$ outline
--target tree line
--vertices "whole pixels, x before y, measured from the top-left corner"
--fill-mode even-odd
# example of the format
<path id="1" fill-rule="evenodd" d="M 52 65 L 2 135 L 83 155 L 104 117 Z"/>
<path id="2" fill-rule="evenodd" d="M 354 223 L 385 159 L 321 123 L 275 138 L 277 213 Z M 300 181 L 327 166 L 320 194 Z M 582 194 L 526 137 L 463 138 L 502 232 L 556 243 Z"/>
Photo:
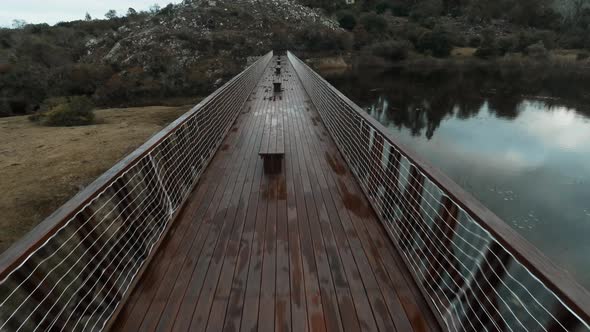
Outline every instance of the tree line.
<path id="1" fill-rule="evenodd" d="M 301 0 L 308 6 L 322 9 L 327 13 L 336 17 L 341 27 L 351 32 L 354 39 L 354 48 L 359 49 L 368 45 L 386 41 L 401 40 L 407 43 L 397 43 L 398 46 L 412 44 L 414 49 L 420 52 L 426 51 L 435 56 L 447 56 L 452 47 L 482 47 L 481 56 L 502 55 L 508 52 L 526 52 L 527 47 L 541 42 L 544 48 L 586 49 L 590 51 L 590 0 L 428 0 L 372 0 L 358 1 L 353 5 L 348 5 L 341 1 L 317 0 Z M 480 31 L 470 34 L 459 30 L 452 22 L 464 22 L 464 27 L 481 27 Z M 396 56 L 400 55 L 400 50 L 390 52 Z M 377 51 L 381 54 L 384 46 L 380 45 Z M 403 17 L 406 21 L 394 20 Z"/>

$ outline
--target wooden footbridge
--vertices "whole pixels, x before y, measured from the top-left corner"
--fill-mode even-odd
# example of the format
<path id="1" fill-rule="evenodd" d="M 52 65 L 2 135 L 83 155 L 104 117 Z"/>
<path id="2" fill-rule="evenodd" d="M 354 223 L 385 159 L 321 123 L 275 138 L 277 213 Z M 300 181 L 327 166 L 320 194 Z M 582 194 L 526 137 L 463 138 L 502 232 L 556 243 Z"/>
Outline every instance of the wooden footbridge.
<path id="1" fill-rule="evenodd" d="M 95 181 L 0 257 L 0 331 L 89 331 L 100 330 L 143 331 L 438 331 L 590 331 L 590 298 L 587 292 L 509 227 L 439 171 L 396 142 L 386 130 L 292 54 L 274 56 L 271 51 Z"/>

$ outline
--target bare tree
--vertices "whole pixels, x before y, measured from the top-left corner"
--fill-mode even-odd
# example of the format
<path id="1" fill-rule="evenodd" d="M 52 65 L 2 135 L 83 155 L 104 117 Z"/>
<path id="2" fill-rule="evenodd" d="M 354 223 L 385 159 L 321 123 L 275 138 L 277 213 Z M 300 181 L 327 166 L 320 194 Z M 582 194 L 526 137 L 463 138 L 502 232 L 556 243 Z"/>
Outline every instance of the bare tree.
<path id="1" fill-rule="evenodd" d="M 149 9 L 150 13 L 155 14 L 159 12 L 161 8 L 158 4 L 156 4 L 152 5 Z"/>
<path id="2" fill-rule="evenodd" d="M 555 2 L 556 7 L 563 16 L 564 21 L 573 23 L 578 22 L 582 15 L 585 8 L 590 7 L 590 0 L 560 0 Z"/>
<path id="3" fill-rule="evenodd" d="M 112 9 L 108 11 L 105 15 L 106 18 L 110 20 L 116 18 L 117 16 L 117 12 L 114 10 Z"/>
<path id="4" fill-rule="evenodd" d="M 582 16 L 583 12 L 584 9 L 590 5 L 590 0 L 573 0 L 572 3 L 572 18 L 574 23 L 578 22 Z"/>
<path id="5" fill-rule="evenodd" d="M 12 22 L 12 27 L 15 29 L 20 29 L 27 25 L 27 22 L 25 20 L 19 19 L 14 19 Z"/>
<path id="6" fill-rule="evenodd" d="M 92 19 L 91 15 L 87 12 L 85 16 L 85 20 L 87 21 L 91 21 Z"/>

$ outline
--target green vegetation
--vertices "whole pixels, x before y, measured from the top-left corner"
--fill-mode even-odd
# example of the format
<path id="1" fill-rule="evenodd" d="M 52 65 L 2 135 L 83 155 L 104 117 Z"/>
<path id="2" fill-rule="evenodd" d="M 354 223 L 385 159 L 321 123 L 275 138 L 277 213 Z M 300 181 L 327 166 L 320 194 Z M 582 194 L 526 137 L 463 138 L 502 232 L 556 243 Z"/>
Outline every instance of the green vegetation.
<path id="1" fill-rule="evenodd" d="M 151 59 L 158 66 L 147 66 L 136 62 L 124 65 L 115 60 L 105 61 L 109 50 L 118 47 L 133 50 L 134 46 L 121 37 L 121 31 L 130 25 L 149 24 L 155 16 L 170 15 L 174 7 L 168 6 L 161 9 L 154 5 L 148 13 L 129 8 L 126 16 L 120 18 L 114 10 L 109 10 L 105 16 L 109 19 L 97 20 L 87 15 L 84 20 L 59 23 L 54 26 L 23 23 L 20 29 L 0 29 L 0 96 L 0 117 L 5 116 L 32 114 L 45 111 L 43 104 L 47 99 L 65 96 L 85 96 L 101 107 L 136 106 L 156 103 L 160 104 L 162 100 L 207 94 L 213 87 L 214 79 L 210 79 L 206 60 L 191 65 L 185 70 L 171 67 L 179 61 L 167 57 L 161 47 L 148 49 Z M 196 38 L 197 33 L 182 30 L 160 31 L 156 35 L 163 43 L 177 39 L 187 51 L 201 53 L 214 49 L 230 48 L 240 46 L 240 41 L 230 34 L 221 35 L 216 32 L 208 40 Z M 242 67 L 241 63 L 226 65 L 227 75 L 234 74 Z M 246 48 L 237 48 L 247 53 L 253 51 Z"/>
<path id="2" fill-rule="evenodd" d="M 308 1 L 304 4 L 323 9 L 328 14 L 334 13 L 341 27 L 353 34 L 354 50 L 380 48 L 390 40 L 405 40 L 409 46 L 408 52 L 437 57 L 448 57 L 454 47 L 477 47 L 476 56 L 485 59 L 501 57 L 510 53 L 519 53 L 530 56 L 535 61 L 548 60 L 548 51 L 555 49 L 583 49 L 590 50 L 590 0 L 564 0 L 560 1 L 546 0 L 499 0 L 495 1 L 483 0 L 399 0 L 359 1 L 354 5 L 346 5 L 342 3 L 335 8 L 333 4 L 327 5 L 325 1 Z M 388 60 L 392 59 L 387 52 L 372 52 L 376 55 Z"/>
<path id="3" fill-rule="evenodd" d="M 360 21 L 366 31 L 376 36 L 378 36 L 385 33 L 388 25 L 387 20 L 381 15 L 371 12 L 361 15 Z"/>
<path id="4" fill-rule="evenodd" d="M 196 11 L 189 5 L 152 6 L 147 12 L 129 8 L 124 16 L 110 9 L 105 15 L 106 19 L 94 19 L 88 14 L 80 21 L 58 23 L 54 26 L 14 21 L 14 29 L 0 29 L 0 116 L 31 114 L 43 111 L 43 102 L 49 98 L 68 96 L 85 96 L 101 107 L 114 107 L 144 105 L 168 99 L 208 94 L 223 80 L 239 72 L 248 57 L 258 55 L 264 50 L 271 48 L 278 50 L 291 49 L 303 56 L 319 57 L 347 54 L 364 59 L 355 63 L 384 65 L 421 58 L 444 58 L 454 54 L 454 49 L 472 48 L 468 53 L 486 61 L 516 56 L 535 62 L 550 61 L 555 51 L 570 50 L 574 63 L 587 62 L 590 49 L 590 0 L 561 0 L 557 5 L 551 0 L 368 0 L 347 6 L 344 1 L 322 0 L 293 0 L 323 11 L 324 15 L 309 16 L 310 9 L 304 14 L 296 13 L 297 20 L 284 18 L 296 8 L 290 7 L 280 14 L 263 6 L 248 7 L 228 0 L 218 0 L 216 6 L 204 7 Z"/>
<path id="5" fill-rule="evenodd" d="M 93 111 L 95 106 L 91 99 L 85 96 L 73 96 L 71 97 L 49 98 L 42 104 L 45 111 L 39 112 L 29 116 L 29 120 L 48 126 L 80 126 L 94 124 L 95 118 Z"/>
<path id="6" fill-rule="evenodd" d="M 290 45 L 285 45 L 285 48 L 296 50 L 316 52 L 329 51 L 336 51 L 349 50 L 352 46 L 352 41 L 349 34 L 342 32 L 336 32 L 318 25 L 314 25 L 312 26 L 306 27 L 295 34 L 294 39 L 295 43 Z"/>
<path id="7" fill-rule="evenodd" d="M 410 48 L 410 43 L 406 41 L 401 41 L 393 40 L 374 44 L 371 48 L 372 50 L 372 54 L 391 61 L 399 61 L 404 60 L 408 57 L 408 53 Z"/>
<path id="8" fill-rule="evenodd" d="M 427 31 L 423 32 L 417 41 L 415 46 L 417 50 L 421 52 L 426 54 L 430 54 L 436 57 L 446 57 L 450 55 L 452 48 L 451 41 L 446 31 L 441 28 L 437 28 L 431 31 Z"/>
<path id="9" fill-rule="evenodd" d="M 353 12 L 349 11 L 341 11 L 338 15 L 338 21 L 341 27 L 347 30 L 351 31 L 356 27 L 357 23 L 356 17 L 355 16 Z"/>
<path id="10" fill-rule="evenodd" d="M 49 97 L 77 95 L 84 95 L 91 96 L 95 90 L 110 78 L 116 69 L 109 65 L 98 63 L 82 63 L 82 59 L 87 52 L 86 43 L 94 38 L 113 31 L 119 28 L 128 18 L 114 18 L 110 20 L 94 20 L 59 23 L 52 27 L 46 24 L 26 25 L 20 29 L 0 29 L 0 88 L 0 113 L 14 115 L 30 114 L 39 110 L 43 101 Z"/>
<path id="11" fill-rule="evenodd" d="M 5 117 L 10 116 L 12 115 L 12 111 L 10 106 L 7 101 L 8 100 L 2 99 L 4 100 L 0 100 L 0 117 Z"/>

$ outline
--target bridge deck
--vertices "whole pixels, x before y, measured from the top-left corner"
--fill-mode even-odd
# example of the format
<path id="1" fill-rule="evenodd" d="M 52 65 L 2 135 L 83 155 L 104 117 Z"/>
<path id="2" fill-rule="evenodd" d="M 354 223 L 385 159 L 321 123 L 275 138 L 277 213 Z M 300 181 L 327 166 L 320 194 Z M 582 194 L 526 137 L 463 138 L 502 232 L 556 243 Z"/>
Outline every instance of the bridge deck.
<path id="1" fill-rule="evenodd" d="M 141 330 L 253 331 L 356 330 L 378 331 L 439 330 L 438 326 L 401 260 L 342 159 L 288 61 L 283 60 L 284 92 L 274 97 L 272 89 L 273 65 L 268 68 L 200 182 L 114 324 L 114 330 L 136 331 Z M 258 154 L 265 122 L 271 112 L 283 118 L 285 153 L 282 170 L 277 174 L 266 174 Z"/>

